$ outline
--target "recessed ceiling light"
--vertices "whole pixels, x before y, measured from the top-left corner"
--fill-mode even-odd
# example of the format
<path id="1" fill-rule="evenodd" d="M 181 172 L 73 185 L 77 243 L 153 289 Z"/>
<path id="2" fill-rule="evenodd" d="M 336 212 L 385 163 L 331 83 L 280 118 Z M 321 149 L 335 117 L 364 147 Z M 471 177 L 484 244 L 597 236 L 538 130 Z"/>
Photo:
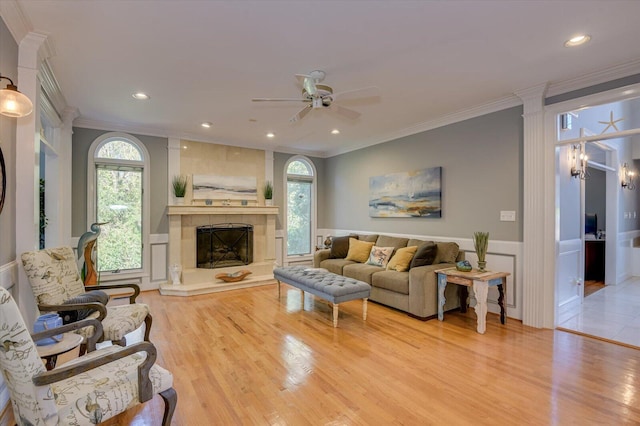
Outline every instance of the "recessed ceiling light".
<path id="1" fill-rule="evenodd" d="M 331 134 L 336 135 L 340 133 L 341 132 L 337 129 L 333 129 L 331 132 Z"/>
<path id="2" fill-rule="evenodd" d="M 141 100 L 146 100 L 150 99 L 149 95 L 145 94 L 147 93 L 139 92 L 135 92 L 137 93 L 132 94 L 132 96 L 134 99 Z"/>
<path id="3" fill-rule="evenodd" d="M 201 123 L 201 126 L 205 128 L 210 128 L 212 127 L 212 123 L 210 122 L 205 122 Z"/>
<path id="4" fill-rule="evenodd" d="M 274 138 L 275 137 L 275 133 L 271 132 L 268 132 L 266 135 L 266 137 L 270 138 Z"/>
<path id="5" fill-rule="evenodd" d="M 586 43 L 590 41 L 591 37 L 590 35 L 582 34 L 575 36 L 565 42 L 564 45 L 566 47 L 573 47 L 581 45 Z"/>

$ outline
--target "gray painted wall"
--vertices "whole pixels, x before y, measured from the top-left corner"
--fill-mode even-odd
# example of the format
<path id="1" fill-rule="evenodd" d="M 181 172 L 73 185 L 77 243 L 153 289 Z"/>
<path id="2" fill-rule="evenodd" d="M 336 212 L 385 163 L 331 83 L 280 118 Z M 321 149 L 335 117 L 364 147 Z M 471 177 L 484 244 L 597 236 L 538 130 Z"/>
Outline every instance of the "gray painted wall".
<path id="1" fill-rule="evenodd" d="M 150 214 L 150 234 L 168 234 L 168 219 L 166 215 L 168 179 L 168 138 L 132 134 L 144 144 L 149 153 L 151 166 L 150 175 L 150 201 L 151 205 Z M 89 148 L 95 139 L 108 131 L 88 129 L 74 127 L 72 143 L 72 236 L 81 236 L 87 229 L 87 163 Z"/>
<path id="2" fill-rule="evenodd" d="M 4 159 L 7 186 L 3 210 L 0 214 L 0 266 L 8 263 L 16 259 L 16 239 L 15 184 L 16 180 L 15 169 L 16 119 L 0 115 L 0 145 Z M 2 67 L 0 71 L 2 75 L 12 79 L 14 83 L 20 87 L 17 77 L 18 51 L 18 46 L 2 19 L 0 19 L 0 63 Z M 2 80 L 2 88 L 6 87 L 8 80 Z"/>
<path id="3" fill-rule="evenodd" d="M 276 220 L 276 229 L 279 230 L 283 229 L 283 215 L 285 211 L 284 206 L 285 202 L 284 198 L 285 192 L 285 172 L 284 168 L 286 163 L 295 154 L 274 153 L 274 205 L 279 206 L 280 212 Z M 324 212 L 327 201 L 323 183 L 323 178 L 326 174 L 325 169 L 325 159 L 321 158 L 304 156 L 313 163 L 318 177 L 317 184 L 317 201 L 318 206 L 317 213 L 317 219 L 318 223 L 316 228 L 325 228 Z"/>
<path id="4" fill-rule="evenodd" d="M 327 228 L 450 237 L 471 238 L 474 231 L 489 231 L 493 240 L 522 241 L 522 195 L 523 133 L 522 106 L 501 111 L 326 159 L 325 173 L 320 177 L 326 198 L 320 208 L 323 227 Z M 370 218 L 368 209 L 369 177 L 442 166 L 442 218 Z M 516 210 L 516 222 L 503 222 L 499 220 L 501 210 Z"/>

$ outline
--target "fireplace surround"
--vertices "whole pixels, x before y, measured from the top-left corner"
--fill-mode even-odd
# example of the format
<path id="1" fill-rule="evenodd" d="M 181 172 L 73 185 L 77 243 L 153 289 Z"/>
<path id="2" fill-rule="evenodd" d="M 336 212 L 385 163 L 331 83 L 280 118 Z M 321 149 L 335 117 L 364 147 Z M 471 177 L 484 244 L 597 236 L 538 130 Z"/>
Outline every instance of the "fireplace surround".
<path id="1" fill-rule="evenodd" d="M 276 258 L 276 218 L 278 214 L 278 206 L 243 206 L 239 205 L 225 206 L 186 205 L 184 206 L 168 206 L 169 228 L 169 266 L 178 264 L 183 267 L 181 285 L 173 285 L 169 282 L 160 285 L 161 294 L 166 295 L 187 296 L 273 283 L 273 269 Z M 212 269 L 197 267 L 197 228 L 227 223 L 248 225 L 253 226 L 253 258 L 251 263 Z M 248 278 L 237 283 L 223 283 L 214 276 L 220 273 L 234 273 L 240 269 L 250 270 L 252 273 Z"/>

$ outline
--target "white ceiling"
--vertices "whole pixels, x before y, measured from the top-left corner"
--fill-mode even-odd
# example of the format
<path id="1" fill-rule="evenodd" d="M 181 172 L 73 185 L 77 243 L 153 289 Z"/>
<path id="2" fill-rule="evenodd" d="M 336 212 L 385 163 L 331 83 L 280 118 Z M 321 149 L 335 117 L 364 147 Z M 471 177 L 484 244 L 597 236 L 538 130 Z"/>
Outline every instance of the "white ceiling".
<path id="1" fill-rule="evenodd" d="M 426 129 L 430 125 L 487 105 L 508 106 L 519 102 L 513 93 L 548 81 L 555 88 L 581 84 L 577 77 L 602 75 L 603 69 L 624 69 L 627 74 L 640 72 L 640 1 L 505 1 L 230 1 L 150 0 L 36 1 L 18 0 L 22 24 L 29 30 L 46 33 L 55 53 L 48 59 L 68 104 L 79 109 L 77 125 L 230 144 L 272 150 L 330 156 Z M 294 125 L 287 120 L 303 106 L 298 103 L 251 103 L 252 97 L 299 97 L 301 89 L 294 75 L 318 69 L 326 71 L 325 83 L 337 92 L 377 85 L 381 96 L 362 100 L 346 100 L 339 104 L 363 113 L 357 120 L 349 120 L 329 110 L 315 110 Z M 562 45 L 565 40 L 582 31 L 592 35 L 591 43 L 570 50 Z M 132 92 L 146 91 L 152 98 L 144 102 L 133 100 Z M 204 120 L 214 123 L 210 130 L 199 126 Z M 265 138 L 267 130 L 277 133 L 274 139 Z M 15 37 L 17 23 L 7 22 Z M 342 132 L 335 137 L 328 132 L 335 127 Z"/>

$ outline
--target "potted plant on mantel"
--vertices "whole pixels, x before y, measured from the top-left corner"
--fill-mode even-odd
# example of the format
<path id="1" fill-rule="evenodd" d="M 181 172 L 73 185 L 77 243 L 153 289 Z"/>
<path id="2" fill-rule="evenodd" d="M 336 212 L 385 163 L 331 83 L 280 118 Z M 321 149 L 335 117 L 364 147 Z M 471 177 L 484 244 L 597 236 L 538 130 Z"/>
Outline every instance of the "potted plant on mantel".
<path id="1" fill-rule="evenodd" d="M 265 181 L 263 188 L 263 192 L 265 200 L 265 205 L 268 206 L 273 206 L 273 186 L 271 181 Z"/>
<path id="2" fill-rule="evenodd" d="M 172 182 L 173 191 L 175 198 L 175 205 L 183 205 L 187 187 L 188 179 L 186 175 L 177 175 L 173 177 Z"/>

